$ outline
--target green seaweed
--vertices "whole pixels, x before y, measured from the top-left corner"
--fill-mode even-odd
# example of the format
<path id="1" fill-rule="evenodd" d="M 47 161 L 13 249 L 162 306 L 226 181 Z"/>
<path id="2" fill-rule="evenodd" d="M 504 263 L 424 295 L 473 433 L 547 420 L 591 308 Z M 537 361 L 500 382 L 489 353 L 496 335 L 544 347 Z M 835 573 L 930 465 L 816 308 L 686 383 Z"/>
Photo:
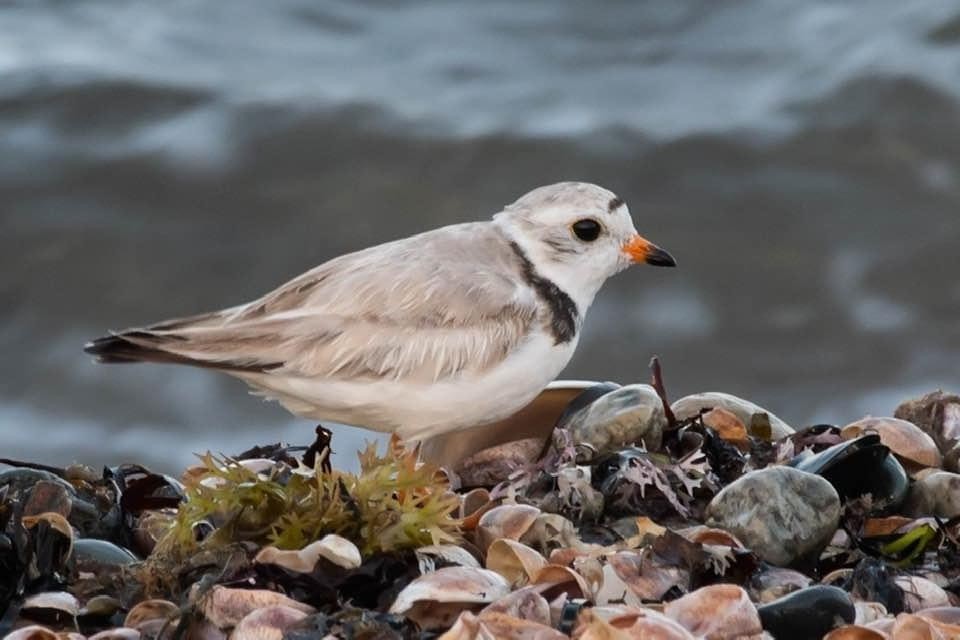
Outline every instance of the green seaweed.
<path id="1" fill-rule="evenodd" d="M 353 541 L 365 556 L 385 552 L 459 540 L 459 521 L 453 516 L 459 505 L 459 498 L 450 490 L 445 475 L 435 466 L 417 461 L 417 452 L 392 441 L 382 456 L 373 443 L 359 454 L 360 470 L 357 474 L 334 470 L 323 470 L 321 465 L 291 469 L 279 464 L 266 471 L 253 471 L 231 458 L 207 454 L 200 457 L 202 467 L 186 483 L 186 500 L 180 506 L 172 527 L 158 545 L 157 553 L 175 557 L 246 541 L 289 549 L 299 549 L 326 534 L 335 533 Z M 213 531 L 198 540 L 197 530 L 201 523 L 212 525 Z"/>

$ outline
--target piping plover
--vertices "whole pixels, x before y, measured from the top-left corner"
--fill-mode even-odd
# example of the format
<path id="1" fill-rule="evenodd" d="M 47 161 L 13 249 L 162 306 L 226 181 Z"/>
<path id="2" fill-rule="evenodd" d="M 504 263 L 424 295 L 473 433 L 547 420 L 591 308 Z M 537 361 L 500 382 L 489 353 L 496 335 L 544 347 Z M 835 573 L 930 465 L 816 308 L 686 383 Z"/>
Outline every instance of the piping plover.
<path id="1" fill-rule="evenodd" d="M 587 183 L 565 182 L 534 189 L 486 221 L 447 226 L 335 258 L 299 276 L 253 302 L 228 309 L 116 332 L 87 344 L 85 350 L 102 362 L 155 362 L 185 364 L 218 370 L 244 380 L 259 394 L 278 401 L 292 413 L 309 419 L 336 421 L 397 434 L 405 440 L 415 440 L 500 420 L 525 406 L 566 366 L 576 347 L 585 314 L 605 280 L 634 263 L 675 266 L 672 256 L 637 234 L 625 202 L 606 189 Z"/>

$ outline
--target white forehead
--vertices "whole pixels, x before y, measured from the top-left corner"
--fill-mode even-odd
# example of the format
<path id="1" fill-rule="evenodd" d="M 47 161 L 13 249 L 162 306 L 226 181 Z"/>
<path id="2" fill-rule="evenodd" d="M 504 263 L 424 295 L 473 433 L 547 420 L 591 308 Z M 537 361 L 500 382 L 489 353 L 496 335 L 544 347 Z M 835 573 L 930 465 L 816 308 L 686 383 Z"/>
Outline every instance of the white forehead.
<path id="1" fill-rule="evenodd" d="M 623 206 L 623 201 L 610 191 L 594 184 L 579 182 L 563 182 L 540 187 L 524 195 L 512 204 L 507 206 L 505 210 L 522 214 L 528 214 L 539 211 L 554 210 L 576 210 L 584 213 L 593 212 L 609 212 Z"/>

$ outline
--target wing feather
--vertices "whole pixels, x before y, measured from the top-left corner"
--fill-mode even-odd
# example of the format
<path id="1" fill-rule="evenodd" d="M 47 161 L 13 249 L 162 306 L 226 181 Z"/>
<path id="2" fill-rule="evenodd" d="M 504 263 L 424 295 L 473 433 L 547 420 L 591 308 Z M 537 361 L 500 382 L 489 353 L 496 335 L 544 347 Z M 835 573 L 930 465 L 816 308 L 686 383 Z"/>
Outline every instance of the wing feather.
<path id="1" fill-rule="evenodd" d="M 502 361 L 525 340 L 537 318 L 537 296 L 523 282 L 518 260 L 499 230 L 489 222 L 451 226 L 336 258 L 298 277 L 252 303 L 223 311 L 116 334 L 128 349 L 121 356 L 131 361 L 130 346 L 200 366 L 283 375 L 344 379 L 368 377 L 433 382 L 470 372 L 482 372 Z"/>

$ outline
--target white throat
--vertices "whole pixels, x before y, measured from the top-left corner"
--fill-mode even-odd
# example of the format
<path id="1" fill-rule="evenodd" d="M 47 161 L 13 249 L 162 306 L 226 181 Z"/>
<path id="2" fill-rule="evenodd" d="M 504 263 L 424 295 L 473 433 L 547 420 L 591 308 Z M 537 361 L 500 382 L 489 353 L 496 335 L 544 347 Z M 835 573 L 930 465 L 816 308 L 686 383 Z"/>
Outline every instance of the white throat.
<path id="1" fill-rule="evenodd" d="M 497 215 L 494 219 L 494 224 L 501 228 L 507 237 L 519 246 L 532 265 L 537 275 L 550 281 L 567 294 L 576 303 L 581 323 L 597 292 L 608 277 L 601 269 L 585 268 L 581 265 L 559 261 L 550 256 L 539 243 L 529 238 L 506 219 Z"/>

